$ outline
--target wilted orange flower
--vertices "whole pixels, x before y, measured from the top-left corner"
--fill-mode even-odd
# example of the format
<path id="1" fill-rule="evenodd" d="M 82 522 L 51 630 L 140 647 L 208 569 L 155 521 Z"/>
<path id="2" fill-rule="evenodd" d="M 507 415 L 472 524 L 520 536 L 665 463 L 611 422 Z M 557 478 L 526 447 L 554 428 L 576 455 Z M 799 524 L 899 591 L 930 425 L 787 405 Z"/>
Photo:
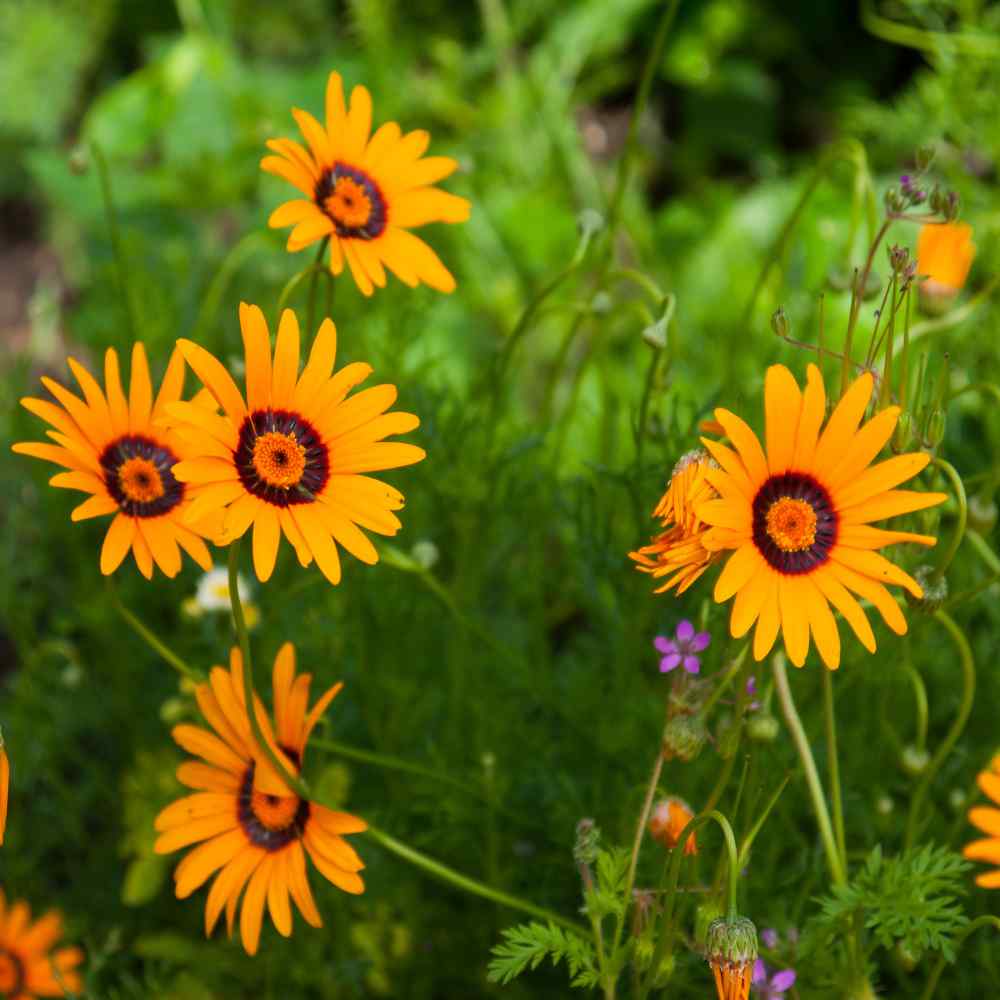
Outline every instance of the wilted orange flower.
<path id="1" fill-rule="evenodd" d="M 826 398 L 820 369 L 810 363 L 803 392 L 786 366 L 770 366 L 765 379 L 766 453 L 749 425 L 725 408 L 714 411 L 734 448 L 706 438 L 702 440 L 721 467 L 704 471 L 706 481 L 720 496 L 698 503 L 695 514 L 711 528 L 702 539 L 707 552 L 733 551 L 715 584 L 714 597 L 720 604 L 735 596 L 730 624 L 733 637 L 741 637 L 756 624 L 753 651 L 757 661 L 767 655 L 781 631 L 789 659 L 797 666 L 803 666 L 812 637 L 827 668 L 836 669 L 840 661 L 840 637 L 830 604 L 840 611 L 869 652 L 876 650 L 874 633 L 856 596 L 873 603 L 894 633 L 906 633 L 906 620 L 885 584 L 899 584 L 920 599 L 923 589 L 911 576 L 875 551 L 901 541 L 933 546 L 935 537 L 872 527 L 871 522 L 927 508 L 945 501 L 946 494 L 900 490 L 895 487 L 919 473 L 931 459 L 926 452 L 898 455 L 871 465 L 893 434 L 901 409 L 889 406 L 858 429 L 871 399 L 873 376 L 863 373 L 848 389 L 824 425 Z"/>
<path id="2" fill-rule="evenodd" d="M 288 251 L 297 251 L 321 239 L 329 238 L 331 271 L 341 274 L 345 258 L 358 288 L 367 296 L 386 283 L 385 266 L 411 288 L 422 282 L 442 292 L 454 291 L 455 280 L 431 248 L 408 230 L 433 222 L 463 222 L 469 218 L 469 201 L 432 186 L 455 171 L 458 162 L 445 156 L 423 157 L 431 136 L 421 129 L 403 135 L 395 122 L 384 123 L 371 137 L 372 103 L 368 89 L 359 85 L 352 90 L 349 109 L 345 105 L 341 76 L 333 71 L 327 84 L 325 127 L 305 110 L 291 110 L 309 148 L 288 139 L 268 139 L 267 146 L 279 155 L 264 157 L 260 168 L 292 183 L 306 198 L 285 202 L 270 215 L 269 226 L 279 228 L 295 225 L 288 239 Z"/>
<path id="3" fill-rule="evenodd" d="M 33 1000 L 37 997 L 64 997 L 67 990 L 77 993 L 82 989 L 82 981 L 75 968 L 83 961 L 83 953 L 77 946 L 52 950 L 62 933 L 61 915 L 54 911 L 49 912 L 32 924 L 30 905 L 20 900 L 8 905 L 4 892 L 0 889 L 0 995 L 15 1000 Z"/>
<path id="4" fill-rule="evenodd" d="M 941 224 L 927 224 L 922 226 L 918 237 L 917 258 L 917 274 L 928 278 L 921 286 L 921 290 L 928 294 L 953 296 L 963 287 L 976 252 L 976 247 L 972 240 L 972 229 L 969 224 L 954 222 Z"/>
<path id="5" fill-rule="evenodd" d="M 656 804 L 650 816 L 649 832 L 653 839 L 669 849 L 677 848 L 680 837 L 688 823 L 695 817 L 688 804 L 676 796 L 669 796 Z M 696 836 L 692 833 L 688 837 L 684 847 L 684 855 L 697 855 Z"/>
<path id="6" fill-rule="evenodd" d="M 998 866 L 996 870 L 982 873 L 976 876 L 976 884 L 985 888 L 1000 888 L 1000 809 L 987 806 L 977 806 L 970 810 L 968 816 L 970 822 L 988 836 L 965 845 L 963 855 L 970 860 L 986 861 Z M 1000 807 L 1000 753 L 993 757 L 989 769 L 979 773 L 977 780 L 980 788 L 996 805 Z"/>
<path id="7" fill-rule="evenodd" d="M 202 713 L 214 732 L 195 725 L 176 725 L 172 735 L 178 744 L 203 760 L 183 762 L 176 773 L 179 781 L 197 791 L 167 806 L 156 819 L 156 853 L 169 853 L 197 844 L 179 864 L 174 873 L 177 898 L 186 898 L 215 874 L 204 912 L 208 935 L 225 909 L 230 934 L 242 895 L 240 930 L 246 952 L 256 954 L 265 907 L 282 936 L 292 934 L 291 898 L 310 925 L 323 926 L 308 883 L 306 852 L 321 875 L 347 893 L 360 894 L 365 890 L 359 872 L 365 866 L 343 835 L 367 830 L 364 820 L 299 798 L 284 783 L 253 736 L 245 700 L 242 657 L 235 647 L 231 652 L 229 670 L 213 666 L 208 683 L 198 684 L 195 693 Z M 258 698 L 254 709 L 265 739 L 292 774 L 299 774 L 309 734 L 343 684 L 333 685 L 308 709 L 311 674 L 295 674 L 295 651 L 291 643 L 284 644 L 276 657 L 273 673 L 274 727 Z"/>
<path id="8" fill-rule="evenodd" d="M 663 530 L 654 537 L 650 544 L 630 553 L 628 557 L 637 563 L 637 569 L 656 578 L 669 577 L 653 592 L 660 593 L 675 588 L 677 596 L 684 593 L 720 555 L 705 549 L 704 540 L 709 527 L 697 516 L 696 507 L 705 501 L 718 497 L 717 490 L 706 480 L 705 472 L 716 465 L 704 450 L 697 449 L 686 454 L 676 463 L 666 490 L 653 512 L 652 517 L 660 519 Z"/>

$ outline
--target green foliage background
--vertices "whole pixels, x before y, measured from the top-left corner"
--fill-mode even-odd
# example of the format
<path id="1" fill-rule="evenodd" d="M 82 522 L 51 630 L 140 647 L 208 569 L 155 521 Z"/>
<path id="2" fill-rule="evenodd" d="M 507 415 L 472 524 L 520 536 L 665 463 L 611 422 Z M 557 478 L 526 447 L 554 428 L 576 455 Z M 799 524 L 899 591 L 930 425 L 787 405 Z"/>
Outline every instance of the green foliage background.
<path id="1" fill-rule="evenodd" d="M 713 631 L 705 673 L 721 666 L 727 619 L 703 582 L 678 601 L 656 596 L 624 556 L 650 534 L 649 513 L 677 456 L 696 444 L 697 424 L 721 401 L 759 425 L 764 367 L 778 359 L 802 373 L 808 356 L 774 337 L 766 319 L 781 303 L 797 338 L 814 343 L 820 292 L 835 347 L 848 297 L 825 286 L 828 274 L 862 258 L 864 232 L 847 247 L 853 174 L 840 164 L 821 185 L 751 315 L 744 312 L 768 249 L 828 143 L 848 135 L 863 141 L 878 193 L 909 167 L 919 144 L 937 144 L 936 176 L 959 192 L 980 248 L 967 295 L 984 286 L 1000 265 L 998 59 L 902 48 L 872 34 L 838 0 L 804 5 L 725 0 L 683 3 L 641 125 L 637 168 L 624 202 L 623 254 L 678 299 L 667 376 L 654 397 L 643 464 L 637 465 L 634 428 L 650 357 L 633 284 L 615 279 L 596 297 L 586 278 L 566 284 L 516 351 L 498 414 L 491 408 L 493 360 L 532 295 L 573 258 L 581 209 L 603 211 L 659 5 L 649 0 L 480 0 L 480 4 L 229 0 L 138 5 L 105 0 L 9 0 L 0 7 L 0 181 L 3 349 L 0 418 L 5 441 L 39 439 L 39 424 L 15 404 L 46 372 L 65 380 L 65 353 L 93 361 L 132 339 L 88 142 L 98 142 L 110 164 L 137 326 L 159 372 L 177 336 L 193 337 L 224 358 L 240 355 L 237 302 L 256 301 L 272 319 L 281 288 L 310 255 L 289 256 L 265 220 L 289 189 L 257 169 L 266 137 L 294 134 L 291 106 L 319 110 L 329 70 L 372 90 L 377 118 L 432 130 L 432 152 L 457 157 L 463 168 L 446 186 L 474 204 L 469 224 L 422 231 L 459 280 L 452 297 L 391 283 L 366 301 L 345 276 L 336 285 L 339 362 L 367 359 L 424 423 L 411 439 L 428 449 L 427 462 L 386 477 L 408 497 L 396 549 L 433 541 L 445 601 L 420 573 L 347 561 L 340 588 L 299 567 L 286 546 L 272 582 L 256 594 L 264 619 L 253 635 L 260 680 L 282 641 L 292 640 L 319 683 L 346 680 L 323 736 L 450 774 L 468 789 L 314 750 L 310 772 L 352 809 L 453 867 L 572 916 L 581 903 L 571 852 L 575 822 L 592 815 L 612 841 L 628 842 L 657 743 L 665 688 L 650 641 L 687 616 Z M 152 815 L 177 792 L 169 725 L 195 711 L 174 674 L 124 628 L 105 596 L 98 568 L 101 523 L 70 524 L 71 497 L 48 487 L 42 463 L 1 453 L 0 719 L 13 763 L 13 793 L 0 884 L 39 909 L 55 904 L 90 954 L 88 997 L 541 997 L 567 990 L 562 972 L 544 968 L 502 988 L 485 982 L 490 948 L 516 916 L 432 882 L 362 838 L 368 892 L 354 900 L 313 878 L 326 927 L 282 939 L 269 926 L 255 960 L 221 937 L 203 941 L 203 899 L 174 900 L 166 862 L 151 857 Z M 930 621 L 914 618 L 908 640 L 879 629 L 876 657 L 845 636 L 846 660 L 836 679 L 849 845 L 858 864 L 877 846 L 895 855 L 913 785 L 897 762 L 915 727 L 907 658 L 924 674 L 930 694 L 930 747 L 940 741 L 957 710 L 959 681 L 953 649 Z M 827 887 L 803 783 L 794 777 L 755 847 L 740 902 L 759 927 L 804 925 Z M 976 706 L 964 738 L 935 783 L 926 839 L 955 848 L 972 835 L 955 800 L 997 749 L 996 588 L 955 611 L 981 666 Z M 129 561 L 118 575 L 123 599 L 194 663 L 222 662 L 231 639 L 224 616 L 188 621 L 180 609 L 197 584 L 197 568 L 147 585 Z M 988 500 L 997 486 L 997 409 L 970 392 L 951 407 L 942 451 Z M 934 374 L 949 354 L 953 383 L 997 381 L 1000 309 L 988 302 L 963 323 L 922 339 Z M 972 939 L 949 977 L 949 996 L 987 995 L 1000 976 L 996 951 L 983 934 Z M 933 31 L 973 25 L 997 38 L 998 7 L 913 3 L 904 17 Z M 786 735 L 753 749 L 751 801 L 764 802 L 795 761 Z M 711 746 L 693 765 L 668 765 L 663 784 L 698 807 L 721 766 Z M 888 996 L 914 996 L 930 958 L 909 973 L 890 948 L 878 953 L 877 979 Z M 821 759 L 820 661 L 792 679 Z M 710 986 L 702 959 L 690 950 L 677 966 L 669 996 L 704 996 Z M 991 572 L 967 544 L 951 572 L 952 593 L 971 588 Z M 801 996 L 825 996 L 822 951 L 799 966 Z M 561 372 L 553 368 L 568 324 L 582 308 L 588 316 Z M 996 911 L 996 896 L 977 889 L 965 901 L 969 914 Z M 710 880 L 717 841 L 706 834 L 699 877 Z M 647 851 L 639 882 L 657 879 L 660 865 Z M 914 247 L 915 229 L 897 224 L 891 240 Z"/>

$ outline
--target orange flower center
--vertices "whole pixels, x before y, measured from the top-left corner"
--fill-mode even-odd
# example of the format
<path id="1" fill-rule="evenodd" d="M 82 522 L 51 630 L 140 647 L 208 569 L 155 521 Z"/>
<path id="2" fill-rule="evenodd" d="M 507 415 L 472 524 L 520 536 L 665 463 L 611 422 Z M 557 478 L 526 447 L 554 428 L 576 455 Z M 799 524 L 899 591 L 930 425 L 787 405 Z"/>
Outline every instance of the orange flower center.
<path id="1" fill-rule="evenodd" d="M 282 831 L 290 827 L 295 821 L 300 805 L 300 799 L 296 796 L 276 796 L 253 790 L 251 798 L 251 809 L 254 816 L 265 829 L 272 831 Z"/>
<path id="2" fill-rule="evenodd" d="M 19 957 L 10 951 L 0 950 L 0 994 L 13 997 L 21 994 L 24 983 L 24 970 L 23 965 Z"/>
<path id="3" fill-rule="evenodd" d="M 350 176 L 341 176 L 335 181 L 332 191 L 323 201 L 323 207 L 334 220 L 349 229 L 360 229 L 368 224 L 372 211 L 372 204 L 364 187 Z"/>
<path id="4" fill-rule="evenodd" d="M 122 463 L 117 471 L 119 487 L 127 500 L 139 503 L 149 503 L 164 496 L 165 490 L 160 474 L 155 464 L 147 458 L 135 456 Z"/>
<path id="5" fill-rule="evenodd" d="M 786 496 L 782 496 L 771 504 L 766 515 L 766 531 L 777 547 L 786 552 L 804 551 L 812 546 L 816 536 L 817 518 L 815 510 L 807 501 Z"/>
<path id="6" fill-rule="evenodd" d="M 306 452 L 293 434 L 274 431 L 259 435 L 254 443 L 252 462 L 255 470 L 261 481 L 270 486 L 287 489 L 298 484 L 301 480 L 306 467 Z"/>

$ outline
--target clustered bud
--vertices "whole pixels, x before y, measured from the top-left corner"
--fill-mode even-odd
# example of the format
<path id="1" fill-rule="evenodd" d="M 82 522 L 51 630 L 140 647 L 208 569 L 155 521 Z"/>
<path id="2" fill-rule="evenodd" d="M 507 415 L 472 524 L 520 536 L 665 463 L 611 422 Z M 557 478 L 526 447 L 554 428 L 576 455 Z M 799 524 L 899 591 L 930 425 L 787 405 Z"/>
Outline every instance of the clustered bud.
<path id="1" fill-rule="evenodd" d="M 665 760 L 679 759 L 684 762 L 690 762 L 699 754 L 707 738 L 707 732 L 704 722 L 699 715 L 676 715 L 668 721 L 663 732 L 663 752 Z"/>
<path id="2" fill-rule="evenodd" d="M 757 934 L 755 925 L 747 918 L 738 916 L 732 919 L 719 917 L 709 925 L 706 937 L 706 956 L 714 975 L 719 1000 L 748 1000 L 754 964 L 758 956 Z"/>

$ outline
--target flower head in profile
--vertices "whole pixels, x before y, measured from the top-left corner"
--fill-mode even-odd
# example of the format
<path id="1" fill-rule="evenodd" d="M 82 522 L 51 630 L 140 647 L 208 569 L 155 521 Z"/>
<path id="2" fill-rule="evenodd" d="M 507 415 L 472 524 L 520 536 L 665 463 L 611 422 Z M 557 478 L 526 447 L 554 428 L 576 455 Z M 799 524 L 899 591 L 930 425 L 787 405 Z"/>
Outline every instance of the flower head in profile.
<path id="1" fill-rule="evenodd" d="M 224 540 L 238 539 L 253 525 L 253 563 L 260 581 L 271 578 L 282 534 L 290 541 L 303 567 L 314 559 L 330 583 L 339 583 L 341 572 L 338 545 L 369 565 L 378 561 L 378 553 L 361 528 L 391 537 L 402 526 L 393 512 L 404 506 L 402 493 L 366 473 L 401 467 L 424 459 L 424 450 L 411 444 L 385 441 L 386 437 L 411 431 L 420 425 L 416 415 L 387 411 L 396 400 L 397 388 L 387 383 L 348 395 L 373 369 L 357 361 L 334 373 L 337 333 L 331 320 L 323 321 L 301 374 L 299 326 L 292 310 L 283 311 L 272 358 L 267 322 L 258 306 L 242 304 L 239 312 L 246 358 L 246 396 L 215 356 L 189 340 L 177 342 L 185 357 L 224 411 L 220 414 L 183 402 L 167 407 L 173 429 L 188 444 L 191 457 L 174 467 L 177 480 L 198 486 L 203 492 L 186 516 L 194 518 L 223 511 Z"/>
<path id="2" fill-rule="evenodd" d="M 965 846 L 963 853 L 968 860 L 985 861 L 998 867 L 994 870 L 976 875 L 976 884 L 984 888 L 1000 888 L 1000 809 L 989 806 L 978 806 L 970 809 L 968 816 L 970 822 L 979 830 L 986 834 L 986 837 L 973 841 Z M 1000 754 L 995 754 L 988 769 L 979 774 L 977 780 L 980 788 L 996 806 L 1000 806 Z"/>
<path id="3" fill-rule="evenodd" d="M 754 995 L 763 1000 L 777 1000 L 793 986 L 796 980 L 796 974 L 793 969 L 775 970 L 770 970 L 763 960 L 758 958 L 754 965 L 751 986 Z"/>
<path id="4" fill-rule="evenodd" d="M 176 464 L 194 453 L 191 446 L 158 423 L 169 405 L 181 399 L 185 363 L 177 350 L 172 356 L 155 400 L 144 347 L 140 342 L 133 347 L 129 396 L 126 400 L 120 380 L 117 352 L 108 348 L 105 357 L 105 388 L 81 365 L 72 358 L 67 361 L 83 392 L 83 399 L 48 377 L 41 380 L 57 402 L 31 398 L 21 399 L 22 406 L 52 425 L 47 433 L 52 442 L 14 444 L 13 451 L 52 462 L 65 470 L 52 477 L 50 484 L 91 494 L 70 514 L 73 521 L 114 514 L 100 554 L 100 571 L 107 576 L 117 569 L 130 549 L 142 574 L 151 579 L 155 563 L 166 576 L 174 577 L 181 569 L 181 548 L 205 571 L 213 563 L 204 539 L 215 540 L 219 525 L 217 516 L 191 517 L 192 502 L 199 491 L 177 480 Z M 203 396 L 187 404 L 196 411 L 207 412 Z"/>
<path id="5" fill-rule="evenodd" d="M 674 589 L 677 595 L 683 594 L 719 556 L 704 547 L 704 539 L 709 527 L 697 516 L 696 509 L 700 503 L 718 496 L 716 489 L 706 480 L 706 472 L 716 465 L 705 451 L 698 449 L 683 455 L 673 469 L 669 483 L 652 516 L 660 520 L 662 529 L 649 544 L 629 554 L 639 571 L 648 573 L 656 579 L 668 577 L 654 592 L 658 593 Z"/>
<path id="6" fill-rule="evenodd" d="M 648 827 L 651 837 L 668 849 L 676 848 L 680 841 L 680 837 L 688 823 L 694 818 L 694 814 L 686 802 L 675 796 L 670 796 L 657 802 L 651 812 Z M 688 837 L 684 846 L 684 854 L 689 855 L 697 855 L 697 845 L 695 836 L 692 832 Z"/>
<path id="7" fill-rule="evenodd" d="M 734 918 L 718 918 L 709 925 L 706 935 L 706 955 L 716 983 L 718 1000 L 747 1000 L 755 964 L 758 956 L 756 928 L 748 918 L 738 916 Z"/>
<path id="8" fill-rule="evenodd" d="M 976 250 L 972 237 L 972 227 L 966 223 L 951 222 L 940 224 L 926 224 L 920 228 L 917 250 L 917 274 L 926 278 L 920 287 L 922 297 L 951 299 L 964 287 Z"/>
<path id="9" fill-rule="evenodd" d="M 196 792 L 169 805 L 156 818 L 156 853 L 169 853 L 197 844 L 182 860 L 174 872 L 177 898 L 188 897 L 214 875 L 205 910 L 206 934 L 210 935 L 224 909 L 230 934 L 241 897 L 240 934 L 246 952 L 256 954 L 265 906 L 280 934 L 290 936 L 292 925 L 291 899 L 311 926 L 323 926 L 307 880 L 306 853 L 322 876 L 347 893 L 363 893 L 362 862 L 342 835 L 364 831 L 368 827 L 360 818 L 301 799 L 288 788 L 254 739 L 247 710 L 240 652 L 231 650 L 229 671 L 217 665 L 211 670 L 209 682 L 198 685 L 194 694 L 210 729 L 185 724 L 173 728 L 175 742 L 201 760 L 182 763 L 177 772 L 179 781 Z M 291 773 L 299 773 L 310 732 L 342 685 L 334 685 L 307 711 L 311 674 L 295 674 L 295 648 L 288 642 L 279 650 L 273 669 L 274 727 L 258 698 L 254 707 L 265 739 Z"/>
<path id="10" fill-rule="evenodd" d="M 700 672 L 700 660 L 698 654 L 708 646 L 710 641 L 710 634 L 704 631 L 696 633 L 691 621 L 681 620 L 677 626 L 673 640 L 658 635 L 654 640 L 654 646 L 662 655 L 660 663 L 660 671 L 666 673 L 681 665 L 687 673 L 696 674 Z"/>
<path id="11" fill-rule="evenodd" d="M 339 276 L 346 262 L 359 289 L 366 296 L 386 284 L 385 267 L 411 288 L 422 282 L 442 292 L 454 291 L 455 280 L 431 248 L 409 230 L 432 222 L 463 222 L 469 218 L 470 203 L 433 185 L 456 171 L 457 161 L 443 156 L 424 157 L 431 136 L 421 129 L 403 135 L 395 122 L 384 123 L 372 135 L 372 100 L 366 87 L 355 86 L 346 105 L 340 74 L 332 72 L 326 88 L 325 126 L 305 110 L 291 110 L 307 146 L 288 139 L 269 139 L 267 145 L 276 154 L 262 158 L 261 168 L 288 181 L 305 196 L 282 204 L 270 216 L 269 225 L 274 228 L 294 226 L 287 243 L 288 251 L 298 251 L 321 239 L 329 239 L 331 271 Z"/>
<path id="12" fill-rule="evenodd" d="M 0 888 L 0 996 L 9 997 L 13 1000 L 32 1000 L 43 997 L 64 997 L 67 990 L 76 993 L 82 990 L 81 978 L 76 970 L 83 960 L 83 952 L 77 947 L 54 948 L 62 934 L 62 919 L 56 911 L 50 911 L 33 923 L 29 905 L 21 900 L 9 903 Z"/>
<path id="13" fill-rule="evenodd" d="M 860 427 L 874 387 L 871 374 L 862 374 L 848 389 L 824 425 L 826 398 L 820 371 L 810 364 L 804 392 L 785 366 L 769 367 L 765 382 L 766 451 L 746 422 L 724 408 L 715 411 L 734 448 L 705 438 L 704 443 L 721 467 L 704 473 L 719 497 L 699 503 L 696 515 L 711 527 L 703 540 L 707 550 L 732 553 L 715 584 L 714 597 L 720 604 L 735 596 L 730 624 L 732 635 L 739 638 L 756 625 L 752 650 L 757 661 L 767 655 L 781 631 L 789 660 L 802 667 L 813 639 L 827 668 L 836 669 L 840 661 L 840 635 L 830 606 L 841 612 L 868 651 L 876 650 L 875 637 L 858 597 L 871 602 L 894 632 L 904 634 L 907 622 L 886 584 L 901 585 L 917 598 L 924 593 L 916 580 L 876 551 L 899 542 L 935 545 L 931 536 L 874 527 L 871 522 L 927 508 L 945 501 L 946 494 L 901 490 L 896 487 L 921 471 L 931 459 L 927 453 L 904 454 L 871 464 L 892 436 L 901 410 L 889 406 Z"/>

